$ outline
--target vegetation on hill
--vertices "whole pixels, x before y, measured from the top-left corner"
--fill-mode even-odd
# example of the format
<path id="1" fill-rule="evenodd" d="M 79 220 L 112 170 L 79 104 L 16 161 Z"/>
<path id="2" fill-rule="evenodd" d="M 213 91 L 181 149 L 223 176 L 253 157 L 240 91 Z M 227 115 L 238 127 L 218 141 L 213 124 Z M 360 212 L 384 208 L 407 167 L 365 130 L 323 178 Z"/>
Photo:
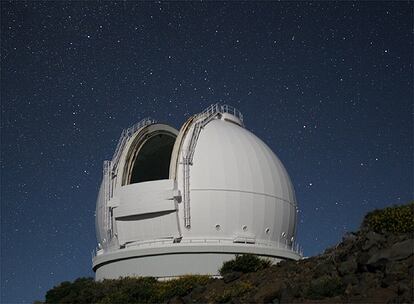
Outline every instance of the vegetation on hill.
<path id="1" fill-rule="evenodd" d="M 124 278 L 117 280 L 105 280 L 101 282 L 97 282 L 92 278 L 79 278 L 72 283 L 68 282 L 63 282 L 58 286 L 48 291 L 46 295 L 46 303 L 98 303 L 102 304 L 117 303 L 158 303 L 163 302 L 176 296 L 184 296 L 190 292 L 193 288 L 206 285 L 211 279 L 210 277 L 197 275 L 188 275 L 175 280 L 163 281 L 158 281 L 152 277 L 130 278 Z"/>
<path id="2" fill-rule="evenodd" d="M 262 259 L 255 255 L 249 254 L 243 254 L 241 255 L 236 255 L 235 259 L 228 261 L 224 262 L 222 266 L 219 271 L 220 275 L 224 275 L 233 272 L 239 272 L 243 273 L 254 272 L 267 268 L 271 266 L 271 260 Z"/>
<path id="3" fill-rule="evenodd" d="M 105 280 L 97 283 L 91 278 L 82 278 L 71 282 L 63 282 L 46 293 L 46 303 L 204 303 L 334 303 L 414 303 L 413 280 L 414 275 L 413 238 L 414 226 L 413 211 L 414 203 L 377 210 L 367 214 L 358 232 L 347 234 L 341 243 L 327 250 L 321 255 L 297 261 L 285 261 L 273 266 L 267 261 L 251 255 L 238 255 L 234 260 L 224 263 L 220 271 L 223 279 L 215 279 L 204 276 L 186 276 L 172 281 L 158 281 L 153 278 L 125 278 L 117 280 Z"/>
<path id="4" fill-rule="evenodd" d="M 367 226 L 367 228 L 371 229 L 375 232 L 408 233 L 414 231 L 414 201 L 406 205 L 395 206 L 373 211 L 367 214 L 364 220 L 363 225 Z"/>

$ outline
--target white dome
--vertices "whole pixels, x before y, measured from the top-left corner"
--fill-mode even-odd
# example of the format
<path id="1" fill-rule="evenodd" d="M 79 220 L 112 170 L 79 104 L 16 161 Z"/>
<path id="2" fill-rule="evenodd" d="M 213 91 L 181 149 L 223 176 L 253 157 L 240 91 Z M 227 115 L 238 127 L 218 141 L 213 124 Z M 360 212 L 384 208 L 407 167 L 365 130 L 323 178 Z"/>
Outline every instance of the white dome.
<path id="1" fill-rule="evenodd" d="M 190 173 L 191 230 L 185 230 L 183 235 L 221 237 L 225 236 L 230 238 L 243 235 L 256 239 L 280 241 L 283 232 L 284 237 L 281 241 L 290 240 L 294 234 L 296 218 L 296 202 L 293 188 L 288 175 L 281 162 L 263 141 L 244 128 L 231 122 L 219 119 L 215 119 L 207 124 L 200 133 L 196 147 Z M 216 225 L 220 225 L 220 231 L 216 230 Z M 179 174 L 178 181 L 183 180 Z"/>
<path id="2" fill-rule="evenodd" d="M 296 200 L 292 184 L 285 169 L 280 161 L 267 145 L 252 133 L 243 127 L 242 116 L 237 110 L 228 106 L 213 105 L 205 111 L 190 118 L 183 126 L 179 132 L 170 127 L 147 120 L 125 131 L 112 161 L 105 163 L 104 178 L 97 200 L 97 222 L 98 252 L 93 261 L 97 279 L 131 275 L 149 275 L 159 277 L 168 277 L 191 273 L 201 273 L 215 275 L 221 263 L 238 253 L 252 253 L 272 258 L 276 262 L 282 259 L 296 259 L 300 256 L 293 246 L 296 227 Z"/>

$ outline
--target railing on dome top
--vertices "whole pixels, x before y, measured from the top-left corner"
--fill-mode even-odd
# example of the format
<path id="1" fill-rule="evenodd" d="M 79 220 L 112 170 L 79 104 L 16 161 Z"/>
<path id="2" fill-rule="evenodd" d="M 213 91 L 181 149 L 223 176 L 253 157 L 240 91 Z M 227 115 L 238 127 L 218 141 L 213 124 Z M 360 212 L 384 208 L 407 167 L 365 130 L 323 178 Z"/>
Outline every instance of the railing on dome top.
<path id="1" fill-rule="evenodd" d="M 220 105 L 222 104 L 217 103 L 211 105 L 203 111 L 197 115 L 198 117 L 207 116 L 207 117 L 211 115 L 212 114 L 214 115 L 218 113 L 227 113 L 236 116 L 242 123 L 243 121 L 243 116 L 241 112 L 234 107 L 231 106 L 226 104 Z"/>
<path id="2" fill-rule="evenodd" d="M 155 120 L 149 117 L 143 119 L 129 128 L 122 131 L 121 135 L 114 153 L 112 160 L 112 170 L 116 169 L 116 168 L 118 164 L 121 153 L 128 139 L 137 131 L 143 127 L 147 125 L 152 124 L 156 122 Z"/>
<path id="3" fill-rule="evenodd" d="M 194 127 L 187 149 L 183 157 L 183 175 L 184 189 L 183 193 L 184 211 L 184 224 L 186 228 L 191 228 L 190 203 L 190 192 L 189 188 L 190 174 L 190 165 L 192 165 L 193 158 L 198 138 L 201 131 L 205 126 L 219 114 L 227 113 L 233 115 L 239 119 L 243 126 L 243 116 L 240 111 L 233 107 L 225 104 L 223 106 L 217 103 L 210 106 L 202 112 L 197 115 L 195 119 L 197 120 Z"/>
<path id="4" fill-rule="evenodd" d="M 113 227 L 112 226 L 111 211 L 108 205 L 109 200 L 113 197 L 113 188 L 112 181 L 114 177 L 115 170 L 117 167 L 119 162 L 120 156 L 125 146 L 126 142 L 130 139 L 132 135 L 140 129 L 148 125 L 152 124 L 156 122 L 153 118 L 148 117 L 141 120 L 137 123 L 127 129 L 124 129 L 122 132 L 114 153 L 112 160 L 108 160 L 104 161 L 103 168 L 103 174 L 104 196 L 104 211 L 103 213 L 106 232 L 105 244 L 101 244 L 105 247 L 107 243 L 109 243 L 112 238 Z"/>

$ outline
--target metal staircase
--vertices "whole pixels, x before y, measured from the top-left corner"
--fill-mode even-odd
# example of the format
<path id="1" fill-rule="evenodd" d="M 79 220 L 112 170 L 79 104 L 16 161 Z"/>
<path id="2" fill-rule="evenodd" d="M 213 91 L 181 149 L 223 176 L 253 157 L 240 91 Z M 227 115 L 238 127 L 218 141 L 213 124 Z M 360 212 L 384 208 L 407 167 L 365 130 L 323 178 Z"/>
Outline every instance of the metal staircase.
<path id="1" fill-rule="evenodd" d="M 104 190 L 103 197 L 104 201 L 103 212 L 105 227 L 106 236 L 104 239 L 104 244 L 101 244 L 105 247 L 108 243 L 111 238 L 112 233 L 111 229 L 111 225 L 110 210 L 108 206 L 108 201 L 110 200 L 111 196 L 112 189 L 111 184 L 111 161 L 105 160 L 103 166 L 103 184 Z"/>
<path id="2" fill-rule="evenodd" d="M 197 142 L 202 129 L 211 121 L 221 114 L 226 113 L 233 115 L 239 119 L 243 124 L 243 115 L 236 109 L 228 105 L 221 105 L 217 103 L 210 106 L 198 115 L 195 119 L 197 121 L 194 125 L 194 128 L 188 145 L 186 150 L 183 154 L 183 177 L 184 187 L 183 191 L 184 213 L 184 225 L 187 229 L 191 228 L 190 201 L 190 166 L 193 165 L 193 158 Z"/>
<path id="3" fill-rule="evenodd" d="M 153 119 L 148 117 L 143 119 L 129 128 L 122 131 L 121 135 L 114 153 L 112 160 L 108 160 L 104 161 L 103 167 L 104 203 L 103 201 L 104 214 L 106 226 L 106 245 L 110 242 L 113 236 L 112 208 L 108 207 L 108 203 L 113 196 L 113 185 L 116 175 L 116 170 L 118 166 L 120 157 L 125 146 L 128 141 L 137 131 L 146 126 L 157 122 Z"/>
<path id="4" fill-rule="evenodd" d="M 112 168 L 113 174 L 116 169 L 118 165 L 119 159 L 125 145 L 129 138 L 137 131 L 143 127 L 152 124 L 156 122 L 155 120 L 149 117 L 143 119 L 129 128 L 127 129 L 123 129 L 112 159 Z"/>

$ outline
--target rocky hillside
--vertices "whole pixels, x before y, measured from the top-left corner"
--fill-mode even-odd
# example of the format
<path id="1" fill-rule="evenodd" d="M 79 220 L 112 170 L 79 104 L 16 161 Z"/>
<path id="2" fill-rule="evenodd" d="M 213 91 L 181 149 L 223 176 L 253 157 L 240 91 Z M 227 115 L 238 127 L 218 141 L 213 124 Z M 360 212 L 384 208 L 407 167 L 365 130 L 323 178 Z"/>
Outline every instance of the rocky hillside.
<path id="1" fill-rule="evenodd" d="M 203 276 L 187 276 L 174 281 L 158 282 L 152 278 L 109 280 L 97 283 L 90 279 L 79 279 L 72 283 L 66 282 L 49 291 L 46 296 L 46 303 L 134 303 L 153 302 L 176 303 L 295 303 L 301 302 L 312 303 L 414 303 L 413 288 L 414 267 L 413 262 L 413 241 L 414 219 L 413 213 L 414 203 L 406 205 L 379 210 L 369 213 L 365 218 L 358 232 L 346 234 L 341 243 L 327 250 L 321 255 L 297 261 L 287 261 L 253 272 L 247 272 L 247 267 L 227 267 L 222 279 L 213 279 Z"/>

